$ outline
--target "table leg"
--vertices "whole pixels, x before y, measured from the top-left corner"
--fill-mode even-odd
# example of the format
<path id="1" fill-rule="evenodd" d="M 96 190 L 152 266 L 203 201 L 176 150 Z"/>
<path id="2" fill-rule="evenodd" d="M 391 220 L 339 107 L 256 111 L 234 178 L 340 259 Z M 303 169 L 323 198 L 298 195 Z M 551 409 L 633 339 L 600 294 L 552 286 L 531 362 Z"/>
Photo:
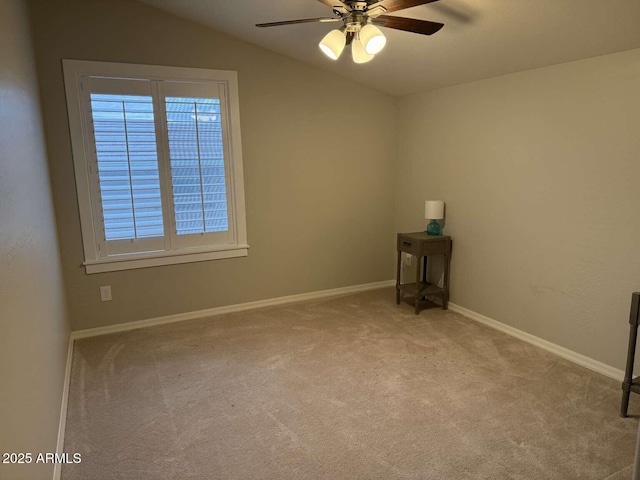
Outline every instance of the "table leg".
<path id="1" fill-rule="evenodd" d="M 444 287 L 443 300 L 442 307 L 444 311 L 448 308 L 449 296 L 449 282 L 450 260 L 450 256 L 447 254 L 445 254 L 444 259 L 444 277 L 443 284 L 444 282 L 443 288 Z"/>
<path id="2" fill-rule="evenodd" d="M 419 292 L 420 287 L 421 273 L 421 268 L 422 258 L 418 258 L 416 269 L 416 291 L 414 299 L 415 305 L 415 314 L 418 315 L 419 313 L 419 304 L 421 296 Z"/>
<path id="3" fill-rule="evenodd" d="M 422 281 L 425 283 L 427 283 L 427 271 L 428 263 L 427 256 L 423 256 L 425 257 L 422 257 L 423 263 L 422 261 L 423 266 Z"/>
<path id="4" fill-rule="evenodd" d="M 402 253 L 399 249 L 397 252 L 397 268 L 396 289 L 396 304 L 400 304 L 400 295 L 401 275 L 401 267 L 402 269 L 401 260 Z"/>
<path id="5" fill-rule="evenodd" d="M 422 257 L 422 269 L 423 267 L 422 274 L 422 282 L 426 285 L 428 282 L 428 258 L 429 257 L 426 256 Z M 422 301 L 423 300 L 427 300 L 425 296 L 421 296 Z"/>
<path id="6" fill-rule="evenodd" d="M 640 293 L 633 292 L 632 297 L 629 324 L 630 322 L 630 328 L 626 366 L 624 379 L 622 383 L 622 390 L 623 390 L 620 414 L 621 417 L 626 417 L 627 413 L 632 383 L 633 385 L 633 370 L 635 359 L 636 346 L 637 342 L 638 326 L 640 318 Z"/>
<path id="7" fill-rule="evenodd" d="M 627 359 L 624 379 L 622 383 L 622 397 L 620 413 L 620 417 L 627 418 L 627 414 L 631 390 L 631 386 L 633 383 L 633 371 L 637 339 L 638 325 L 631 324 L 630 327 L 629 341 Z"/>

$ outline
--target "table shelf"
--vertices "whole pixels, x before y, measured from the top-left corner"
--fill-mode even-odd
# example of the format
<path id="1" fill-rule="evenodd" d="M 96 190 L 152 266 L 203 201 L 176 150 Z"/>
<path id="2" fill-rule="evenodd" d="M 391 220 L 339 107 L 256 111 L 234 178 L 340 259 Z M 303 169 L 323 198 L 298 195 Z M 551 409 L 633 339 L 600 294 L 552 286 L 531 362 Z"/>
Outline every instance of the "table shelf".
<path id="1" fill-rule="evenodd" d="M 440 295 L 444 293 L 445 289 L 436 285 L 426 282 L 420 282 L 418 283 L 411 283 L 401 284 L 399 287 L 400 290 L 414 297 L 423 297 L 431 295 Z"/>

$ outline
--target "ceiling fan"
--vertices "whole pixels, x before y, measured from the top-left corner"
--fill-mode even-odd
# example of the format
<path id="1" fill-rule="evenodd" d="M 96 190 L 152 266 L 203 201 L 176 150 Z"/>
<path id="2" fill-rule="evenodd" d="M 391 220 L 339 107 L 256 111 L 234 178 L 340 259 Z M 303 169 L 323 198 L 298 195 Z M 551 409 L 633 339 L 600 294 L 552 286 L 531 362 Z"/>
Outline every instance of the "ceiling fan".
<path id="1" fill-rule="evenodd" d="M 323 53 L 333 60 L 337 60 L 346 46 L 352 44 L 352 58 L 355 63 L 365 63 L 372 60 L 384 47 L 386 43 L 386 39 L 378 26 L 425 35 L 432 35 L 441 29 L 445 24 L 430 21 L 385 15 L 384 14 L 438 1 L 432 0 L 317 0 L 333 9 L 334 17 L 324 17 L 256 24 L 257 27 L 269 27 L 304 23 L 327 22 L 342 22 L 343 26 L 328 33 L 321 41 L 319 46 Z"/>

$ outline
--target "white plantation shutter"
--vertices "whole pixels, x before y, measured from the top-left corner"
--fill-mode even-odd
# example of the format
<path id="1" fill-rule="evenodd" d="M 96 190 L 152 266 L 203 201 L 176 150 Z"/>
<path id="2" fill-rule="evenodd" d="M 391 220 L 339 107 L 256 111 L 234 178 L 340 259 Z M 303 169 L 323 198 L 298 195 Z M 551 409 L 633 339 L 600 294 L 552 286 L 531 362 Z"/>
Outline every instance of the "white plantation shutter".
<path id="1" fill-rule="evenodd" d="M 102 234 L 100 249 L 101 256 L 139 252 L 159 251 L 165 249 L 163 210 L 158 157 L 151 81 L 118 79 L 88 78 L 86 83 L 95 157 L 97 171 L 95 188 L 101 216 L 96 218 Z"/>
<path id="2" fill-rule="evenodd" d="M 65 79 L 87 273 L 165 264 L 242 256 L 247 254 L 236 77 L 233 72 L 64 60 Z"/>
<path id="3" fill-rule="evenodd" d="M 191 246 L 207 241 L 218 244 L 232 243 L 234 237 L 230 233 L 229 225 L 233 220 L 229 207 L 230 198 L 227 185 L 231 185 L 228 165 L 225 133 L 227 129 L 224 86 L 215 83 L 199 84 L 179 82 L 163 82 L 160 90 L 164 97 L 172 187 L 176 240 L 176 245 Z"/>
<path id="4" fill-rule="evenodd" d="M 152 98 L 148 96 L 97 94 L 91 94 L 91 104 L 102 205 L 106 240 L 158 237 L 164 236 L 162 211 Z"/>
<path id="5" fill-rule="evenodd" d="M 176 97 L 166 97 L 167 123 L 177 234 L 182 235 L 224 231 L 228 230 L 223 146 L 219 99 Z"/>

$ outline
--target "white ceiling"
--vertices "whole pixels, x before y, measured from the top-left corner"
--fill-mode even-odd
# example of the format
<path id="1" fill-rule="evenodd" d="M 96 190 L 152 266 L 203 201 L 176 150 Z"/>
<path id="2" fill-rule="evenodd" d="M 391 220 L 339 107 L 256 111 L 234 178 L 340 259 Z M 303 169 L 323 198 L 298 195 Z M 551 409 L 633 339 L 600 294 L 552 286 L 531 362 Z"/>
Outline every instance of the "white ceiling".
<path id="1" fill-rule="evenodd" d="M 315 0 L 140 0 L 146 3 L 273 51 L 338 74 L 386 93 L 399 96 L 506 74 L 640 47 L 640 0 L 446 0 L 397 12 L 393 15 L 443 22 L 446 26 L 431 37 L 383 28 L 388 40 L 386 48 L 369 64 L 355 65 L 346 49 L 339 61 L 332 61 L 319 52 L 318 41 L 337 24 L 318 23 L 262 28 L 253 26 L 258 23 L 314 17 L 331 16 L 330 8 Z"/>

